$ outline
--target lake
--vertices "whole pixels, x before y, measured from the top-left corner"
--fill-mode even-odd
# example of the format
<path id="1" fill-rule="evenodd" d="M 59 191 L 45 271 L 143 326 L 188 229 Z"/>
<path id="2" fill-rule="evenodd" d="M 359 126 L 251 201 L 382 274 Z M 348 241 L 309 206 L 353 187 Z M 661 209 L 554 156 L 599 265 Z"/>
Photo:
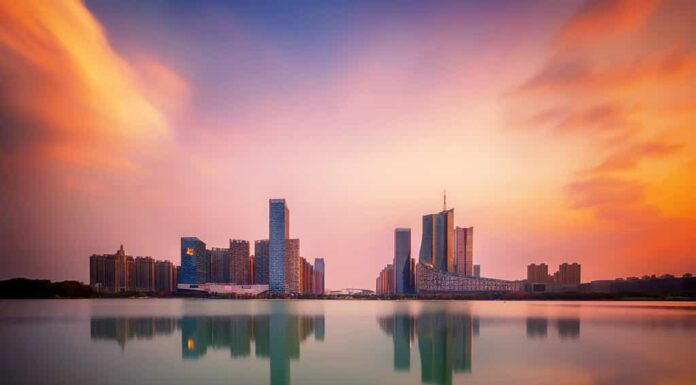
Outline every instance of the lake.
<path id="1" fill-rule="evenodd" d="M 0 300 L 1 379 L 3 384 L 341 384 L 685 384 L 696 384 L 696 303 L 635 302 L 547 302 L 447 301 L 216 300 L 196 299 L 97 299 L 93 300 Z"/>

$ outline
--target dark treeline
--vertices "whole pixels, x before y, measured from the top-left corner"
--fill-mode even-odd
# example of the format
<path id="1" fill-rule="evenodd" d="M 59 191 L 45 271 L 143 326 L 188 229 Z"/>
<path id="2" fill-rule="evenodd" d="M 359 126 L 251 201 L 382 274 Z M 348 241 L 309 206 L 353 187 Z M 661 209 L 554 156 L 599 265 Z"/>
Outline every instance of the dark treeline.
<path id="1" fill-rule="evenodd" d="M 310 299 L 405 300 L 409 299 L 432 300 L 580 300 L 685 300 L 696 301 L 696 296 L 693 291 L 667 293 L 663 292 L 657 293 L 623 291 L 610 293 L 596 292 L 541 292 L 537 293 L 521 292 L 464 293 L 442 294 L 396 295 L 387 296 L 347 295 L 328 296 L 324 295 L 308 295 L 290 296 L 266 293 L 256 297 L 231 295 L 218 295 L 192 292 L 176 293 L 175 297 L 183 297 L 233 299 L 268 299 L 285 298 Z M 52 282 L 48 280 L 15 278 L 7 280 L 0 281 L 0 299 L 74 298 L 123 298 L 140 296 L 161 297 L 156 293 L 132 292 L 111 293 L 95 291 L 89 286 L 77 281 Z"/>

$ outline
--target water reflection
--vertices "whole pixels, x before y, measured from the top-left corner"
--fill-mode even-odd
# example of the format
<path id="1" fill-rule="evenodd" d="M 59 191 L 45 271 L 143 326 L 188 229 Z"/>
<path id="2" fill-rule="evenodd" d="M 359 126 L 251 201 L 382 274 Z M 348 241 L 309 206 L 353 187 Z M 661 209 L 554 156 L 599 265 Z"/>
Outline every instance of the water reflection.
<path id="1" fill-rule="evenodd" d="M 394 355 L 394 369 L 398 371 L 410 370 L 410 352 L 414 336 L 417 336 L 421 365 L 421 379 L 422 383 L 451 384 L 453 372 L 471 372 L 473 337 L 478 334 L 479 319 L 468 314 L 449 314 L 445 312 L 437 313 L 424 313 L 414 317 L 408 314 L 396 314 L 392 316 L 378 318 L 378 323 L 383 331 L 393 337 Z"/>
<path id="2" fill-rule="evenodd" d="M 351 383 L 395 385 L 414 383 L 449 385 L 456 382 L 542 384 L 558 383 L 553 379 L 567 376 L 569 383 L 624 384 L 649 384 L 692 376 L 693 368 L 685 362 L 696 353 L 690 341 L 696 331 L 696 308 L 671 307 L 663 309 L 619 305 L 612 307 L 524 303 L 368 302 L 224 302 L 181 301 L 183 305 L 179 308 L 162 301 L 159 310 L 145 309 L 142 302 L 127 303 L 129 308 L 117 311 L 96 301 L 88 318 L 91 341 L 106 340 L 111 344 L 91 344 L 70 349 L 70 353 L 82 356 L 74 361 L 109 359 L 124 367 L 144 361 L 154 362 L 145 373 L 163 377 L 161 383 L 272 384 L 291 384 L 291 370 L 295 383 L 330 383 L 334 380 L 349 378 Z M 19 322 L 16 313 L 3 319 L 8 331 L 34 319 L 32 328 L 67 327 L 68 332 L 42 333 L 38 335 L 61 335 L 69 344 L 81 341 L 87 326 L 79 321 L 73 325 L 70 317 L 64 325 L 56 318 L 50 322 L 37 312 Z M 23 369 L 17 362 L 32 362 L 30 357 L 5 365 L 5 371 L 14 370 L 16 376 L 29 377 L 34 373 Z M 126 376 L 121 382 L 142 383 L 135 374 L 115 373 L 117 366 L 113 366 L 114 376 Z M 100 373 L 85 369 L 82 383 L 95 383 Z M 43 364 L 47 371 L 60 372 L 62 367 Z M 394 354 L 370 354 L 385 348 Z M 152 314 L 152 317 L 133 317 L 129 314 Z M 74 329 L 78 337 L 68 338 L 72 325 Z M 324 342 L 328 322 L 331 336 Z M 38 379 L 24 383 L 45 383 Z M 117 346 L 129 353 L 121 355 Z M 322 344 L 308 343 L 313 338 Z M 157 372 L 160 365 L 169 369 Z"/>
<path id="3" fill-rule="evenodd" d="M 213 316 L 189 316 L 178 318 L 91 318 L 91 339 L 96 340 L 114 340 L 123 349 L 128 341 L 133 339 L 152 338 L 158 335 L 172 334 L 176 330 L 181 330 L 181 351 L 182 359 L 198 359 L 206 355 L 208 349 L 229 349 L 232 359 L 251 356 L 252 341 L 255 347 L 255 357 L 270 359 L 270 381 L 271 385 L 290 384 L 290 361 L 300 359 L 300 344 L 313 334 L 316 341 L 323 341 L 325 336 L 324 315 L 309 316 L 280 313 L 257 315 Z"/>
<path id="4" fill-rule="evenodd" d="M 559 338 L 572 340 L 580 338 L 580 319 L 576 317 L 577 318 L 560 318 L 553 320 L 557 329 Z M 542 339 L 547 337 L 550 319 L 549 318 L 535 317 L 527 317 L 526 322 L 526 328 L 527 338 L 532 339 Z"/>

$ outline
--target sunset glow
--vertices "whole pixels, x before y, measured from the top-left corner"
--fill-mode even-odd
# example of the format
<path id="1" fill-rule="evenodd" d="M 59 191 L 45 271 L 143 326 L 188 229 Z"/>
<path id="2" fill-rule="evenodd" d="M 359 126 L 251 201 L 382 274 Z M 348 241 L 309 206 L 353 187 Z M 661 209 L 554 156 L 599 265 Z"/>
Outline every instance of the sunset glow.
<path id="1" fill-rule="evenodd" d="M 422 215 L 441 210 L 443 189 L 456 226 L 475 227 L 474 257 L 484 276 L 522 280 L 529 262 L 581 262 L 584 280 L 696 271 L 696 2 L 674 0 L 430 2 L 233 2 L 67 1 L 0 1 L 0 198 L 2 202 L 0 279 L 18 276 L 88 280 L 86 257 L 95 252 L 113 252 L 121 243 L 133 254 L 180 262 L 180 236 L 198 236 L 210 246 L 224 246 L 230 238 L 254 241 L 268 237 L 268 198 L 285 198 L 291 211 L 290 236 L 301 239 L 300 256 L 325 258 L 329 288 L 374 287 L 374 277 L 394 256 L 394 228 L 411 227 L 414 256 L 419 251 Z"/>

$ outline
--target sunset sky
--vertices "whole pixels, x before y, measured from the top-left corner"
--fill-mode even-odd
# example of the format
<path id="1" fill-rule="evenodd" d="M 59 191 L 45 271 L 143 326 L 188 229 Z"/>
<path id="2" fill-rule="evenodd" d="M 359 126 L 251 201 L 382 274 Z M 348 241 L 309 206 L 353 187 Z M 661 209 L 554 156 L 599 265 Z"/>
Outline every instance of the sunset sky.
<path id="1" fill-rule="evenodd" d="M 301 256 L 326 258 L 328 288 L 372 287 L 379 270 L 393 258 L 393 228 L 412 227 L 412 256 L 419 254 L 422 215 L 441 211 L 443 189 L 458 226 L 474 226 L 474 263 L 481 264 L 483 277 L 524 279 L 527 263 L 581 262 L 584 281 L 633 275 L 696 272 L 696 1 L 620 1 L 301 1 L 170 2 L 166 1 L 0 1 L 0 279 L 18 276 L 88 281 L 88 255 L 114 252 L 122 242 L 128 254 L 179 261 L 179 237 L 196 235 L 210 246 L 225 247 L 229 238 L 253 240 L 268 238 L 268 198 L 285 198 L 290 206 L 290 237 L 301 239 Z"/>

